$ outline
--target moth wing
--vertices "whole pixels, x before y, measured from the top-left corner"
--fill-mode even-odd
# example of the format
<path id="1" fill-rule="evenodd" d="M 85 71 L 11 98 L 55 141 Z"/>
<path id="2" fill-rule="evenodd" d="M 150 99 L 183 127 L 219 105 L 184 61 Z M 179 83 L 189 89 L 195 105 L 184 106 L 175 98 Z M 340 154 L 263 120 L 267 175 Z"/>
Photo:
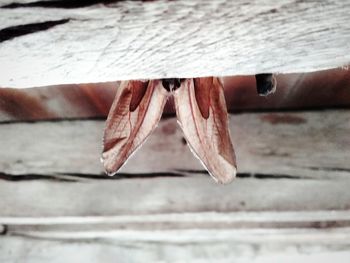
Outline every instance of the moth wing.
<path id="1" fill-rule="evenodd" d="M 138 81 L 125 81 L 121 83 L 119 87 L 107 118 L 104 134 L 102 159 L 106 173 L 112 176 L 117 172 L 130 156 L 131 154 L 137 150 L 156 127 L 162 115 L 163 109 L 167 99 L 168 93 L 162 86 L 161 82 L 157 80 L 146 81 L 148 82 Z"/>
<path id="2" fill-rule="evenodd" d="M 174 91 L 175 104 L 178 121 L 184 133 L 186 139 L 193 153 L 199 158 L 210 174 L 217 182 L 224 183 L 229 183 L 236 175 L 236 160 L 234 151 L 230 136 L 228 125 L 228 117 L 222 84 L 218 78 L 210 77 L 206 78 L 186 79 L 180 88 Z"/>

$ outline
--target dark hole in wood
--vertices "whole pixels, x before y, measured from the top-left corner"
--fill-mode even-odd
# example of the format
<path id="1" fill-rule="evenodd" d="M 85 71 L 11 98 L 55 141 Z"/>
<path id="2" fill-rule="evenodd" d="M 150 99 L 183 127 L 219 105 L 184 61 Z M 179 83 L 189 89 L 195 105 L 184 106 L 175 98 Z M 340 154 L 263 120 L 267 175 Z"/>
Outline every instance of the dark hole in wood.
<path id="1" fill-rule="evenodd" d="M 1 225 L 0 228 L 0 235 L 6 235 L 8 232 L 8 226 L 6 225 Z"/>
<path id="2" fill-rule="evenodd" d="M 275 82 L 273 78 L 273 76 L 274 75 L 265 73 L 263 74 L 259 74 L 255 75 L 257 92 L 261 96 L 266 96 L 274 92 L 276 87 Z"/>

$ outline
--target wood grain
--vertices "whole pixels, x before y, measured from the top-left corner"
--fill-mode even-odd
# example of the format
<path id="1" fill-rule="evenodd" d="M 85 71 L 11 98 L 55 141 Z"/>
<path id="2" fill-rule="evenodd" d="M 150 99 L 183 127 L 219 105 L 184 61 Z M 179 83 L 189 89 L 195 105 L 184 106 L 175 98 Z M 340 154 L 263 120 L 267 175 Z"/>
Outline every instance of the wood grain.
<path id="1" fill-rule="evenodd" d="M 234 114 L 230 116 L 230 129 L 237 156 L 238 169 L 240 173 L 268 174 L 315 177 L 319 176 L 332 178 L 336 175 L 348 175 L 350 164 L 346 161 L 349 154 L 349 135 L 350 115 L 348 110 L 330 110 L 311 112 L 257 113 Z M 70 121 L 25 123 L 15 123 L 1 124 L 0 135 L 1 140 L 0 163 L 0 171 L 10 174 L 44 174 L 71 173 L 100 175 L 104 178 L 102 165 L 99 160 L 102 150 L 103 120 L 93 120 L 81 121 Z M 169 118 L 163 120 L 143 146 L 127 163 L 120 172 L 133 173 L 176 172 L 180 169 L 187 171 L 203 169 L 183 141 L 183 135 L 174 118 Z"/>
<path id="2" fill-rule="evenodd" d="M 54 239 L 49 240 L 35 237 L 10 236 L 0 238 L 0 260 L 11 263 L 21 261 L 25 254 L 26 262 L 35 263 L 47 262 L 62 263 L 69 261 L 92 263 L 101 261 L 114 263 L 116 258 L 120 263 L 154 262 L 192 262 L 196 263 L 211 262 L 236 262 L 240 263 L 249 262 L 255 263 L 278 262 L 284 262 L 288 263 L 297 262 L 305 263 L 312 262 L 327 262 L 334 261 L 338 263 L 348 263 L 349 254 L 348 247 L 337 242 L 327 244 L 321 241 L 317 244 L 306 242 L 301 246 L 293 244 L 285 244 L 283 238 L 277 238 L 272 241 L 265 240 L 261 242 L 239 242 L 239 238 L 247 233 L 240 233 L 236 234 L 228 231 L 207 232 L 205 237 L 194 230 L 191 234 L 199 236 L 203 241 L 199 243 L 190 241 L 185 243 L 163 241 L 159 242 L 146 240 L 136 241 L 128 241 L 123 237 L 134 237 L 134 232 L 126 232 L 122 234 L 120 240 L 109 238 L 90 240 L 70 240 L 66 241 Z M 321 239 L 337 236 L 346 242 L 347 236 L 337 232 L 328 230 L 317 236 Z M 310 239 L 310 235 L 315 236 L 313 232 L 302 235 L 298 233 L 290 236 L 292 241 L 295 237 Z M 180 236 L 184 233 L 178 231 L 163 233 L 171 237 Z M 203 238 L 217 236 L 219 240 L 209 242 Z M 152 231 L 151 235 L 158 236 L 158 232 Z M 224 240 L 223 237 L 231 236 L 230 240 Z M 264 236 L 258 233 L 252 238 Z"/>
<path id="3" fill-rule="evenodd" d="M 100 82 L 128 79 L 140 79 L 176 77 L 229 76 L 242 74 L 307 72 L 344 66 L 350 64 L 350 29 L 348 21 L 350 5 L 347 1 L 335 0 L 325 2 L 288 0 L 278 1 L 267 0 L 256 2 L 242 0 L 238 1 L 221 0 L 217 1 L 119 1 L 74 8 L 53 8 L 44 4 L 14 5 L 10 8 L 4 8 L 13 0 L 3 0 L 1 10 L 1 32 L 3 40 L 0 44 L 0 63 L 3 67 L 0 76 L 0 86 L 21 88 L 59 84 Z M 23 33 L 20 29 L 35 25 L 30 33 Z M 41 24 L 56 24 L 45 30 L 37 26 Z M 34 1 L 20 0 L 16 3 L 29 3 Z M 12 32 L 9 37 L 6 32 Z"/>
<path id="4" fill-rule="evenodd" d="M 227 187 L 221 187 L 212 182 L 204 170 L 182 142 L 182 135 L 174 118 L 162 120 L 155 132 L 144 145 L 129 161 L 123 168 L 119 176 L 109 177 L 103 174 L 103 168 L 99 161 L 102 145 L 103 121 L 75 121 L 1 124 L 0 134 L 3 149 L 0 153 L 0 168 L 2 181 L 0 185 L 0 208 L 2 218 L 32 218 L 71 216 L 82 217 L 94 215 L 104 216 L 109 215 L 167 213 L 216 211 L 220 212 L 239 211 L 303 211 L 348 210 L 350 202 L 349 187 L 349 137 L 350 123 L 348 110 L 339 111 L 309 112 L 291 113 L 247 114 L 231 115 L 230 122 L 231 134 L 236 145 L 239 171 L 238 179 Z"/>
<path id="5" fill-rule="evenodd" d="M 230 116 L 230 129 L 236 145 L 239 169 L 238 177 L 232 184 L 225 186 L 215 184 L 204 171 L 182 141 L 182 135 L 174 118 L 163 119 L 153 135 L 127 164 L 119 176 L 107 177 L 102 172 L 102 165 L 98 161 L 102 148 L 103 121 L 87 120 L 0 124 L 0 262 L 19 262 L 25 257 L 27 262 L 60 262 L 75 261 L 134 262 L 179 262 L 188 260 L 192 262 L 248 262 L 262 263 L 271 262 L 303 262 L 333 260 L 343 263 L 348 262 L 350 245 L 350 169 L 348 159 L 350 147 L 349 135 L 350 127 L 349 110 L 329 110 L 312 112 L 255 113 L 235 114 Z"/>

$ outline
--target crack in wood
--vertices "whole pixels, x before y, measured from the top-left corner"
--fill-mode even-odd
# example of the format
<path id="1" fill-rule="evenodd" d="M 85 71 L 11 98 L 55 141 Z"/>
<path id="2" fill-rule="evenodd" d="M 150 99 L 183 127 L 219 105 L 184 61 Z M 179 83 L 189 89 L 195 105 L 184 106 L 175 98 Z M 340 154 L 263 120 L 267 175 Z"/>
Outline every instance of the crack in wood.
<path id="1" fill-rule="evenodd" d="M 106 180 L 134 179 L 145 179 L 161 177 L 185 177 L 185 175 L 180 173 L 172 172 L 166 172 L 144 173 L 140 173 L 136 174 L 130 173 L 119 173 L 115 176 L 108 176 L 104 174 L 99 174 L 77 173 L 55 173 L 51 175 L 30 173 L 28 174 L 12 174 L 0 172 L 0 180 L 13 181 L 19 181 L 42 180 L 50 180 L 64 182 L 76 182 L 80 181 L 77 178 L 89 179 Z"/>
<path id="2" fill-rule="evenodd" d="M 46 175 L 30 173 L 26 174 L 12 174 L 1 172 L 0 173 L 0 180 L 13 181 L 21 181 L 40 180 L 50 180 L 64 182 L 75 182 L 78 180 L 64 178 L 60 178 L 56 176 L 52 175 Z"/>
<path id="3" fill-rule="evenodd" d="M 265 179 L 314 179 L 310 177 L 301 176 L 297 176 L 284 174 L 272 174 L 254 173 L 238 173 L 237 176 L 237 178 L 246 178 Z M 207 171 L 205 170 L 184 169 L 183 169 L 177 169 L 175 170 L 183 173 L 196 174 L 200 174 L 209 175 Z"/>
<path id="4" fill-rule="evenodd" d="M 240 178 L 246 178 L 265 179 L 315 179 L 313 178 L 302 176 L 297 176 L 282 174 L 271 174 L 253 173 L 242 173 L 238 174 L 239 179 Z"/>
<path id="5" fill-rule="evenodd" d="M 105 180 L 110 180 L 131 179 L 145 179 L 161 177 L 185 177 L 185 175 L 180 173 L 172 172 L 155 172 L 153 173 L 119 173 L 114 176 L 109 176 L 105 174 L 97 174 L 77 173 L 55 173 L 58 175 L 70 176 L 80 178 L 92 179 Z"/>
<path id="6" fill-rule="evenodd" d="M 80 1 L 62 0 L 58 0 L 48 1 L 42 0 L 44 1 L 36 1 L 25 3 L 20 3 L 16 2 L 2 6 L 0 7 L 3 8 L 13 9 L 16 8 L 28 8 L 33 7 L 52 8 L 56 8 L 69 9 L 86 7 L 99 4 L 107 5 L 112 3 L 121 2 L 125 0 L 90 0 Z"/>
<path id="7" fill-rule="evenodd" d="M 51 175 L 37 174 L 33 173 L 25 174 L 12 174 L 0 172 L 0 179 L 8 181 L 19 181 L 42 180 L 50 180 L 64 182 L 78 182 L 77 178 L 99 180 L 110 180 L 133 179 L 146 179 L 162 177 L 188 177 L 188 174 L 201 174 L 209 176 L 206 170 L 196 170 L 176 169 L 175 172 L 165 172 L 143 173 L 119 173 L 115 176 L 108 176 L 104 174 L 73 173 L 55 173 Z M 261 180 L 268 179 L 310 179 L 314 179 L 307 177 L 301 176 L 297 176 L 282 174 L 273 174 L 251 173 L 238 173 L 237 176 L 239 178 L 252 178 Z"/>
<path id="8" fill-rule="evenodd" d="M 59 20 L 56 20 L 48 21 L 37 23 L 33 23 L 15 26 L 4 28 L 0 30 L 0 43 L 6 41 L 25 35 L 34 33 L 47 30 L 58 25 L 64 24 L 69 22 L 71 20 L 69 19 L 63 19 Z"/>

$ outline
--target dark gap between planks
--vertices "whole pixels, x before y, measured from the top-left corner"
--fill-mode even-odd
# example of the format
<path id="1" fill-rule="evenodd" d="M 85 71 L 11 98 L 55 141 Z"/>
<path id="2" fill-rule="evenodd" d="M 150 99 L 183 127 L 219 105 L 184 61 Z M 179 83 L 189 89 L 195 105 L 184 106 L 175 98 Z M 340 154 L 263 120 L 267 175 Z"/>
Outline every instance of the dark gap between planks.
<path id="1" fill-rule="evenodd" d="M 12 174 L 0 172 L 0 180 L 11 181 L 16 181 L 47 180 L 53 181 L 64 182 L 78 182 L 80 178 L 84 179 L 101 180 L 112 180 L 135 179 L 148 179 L 155 178 L 182 177 L 184 178 L 189 176 L 185 174 L 201 174 L 206 176 L 210 175 L 204 170 L 176 170 L 176 172 L 165 172 L 143 173 L 119 173 L 114 176 L 109 176 L 105 174 L 70 173 L 64 173 L 42 174 L 31 173 L 25 174 Z M 252 178 L 261 180 L 268 179 L 289 179 L 293 180 L 298 179 L 313 179 L 307 177 L 278 174 L 247 173 L 238 173 L 237 178 L 245 179 L 246 178 Z"/>
<path id="2" fill-rule="evenodd" d="M 16 2 L 9 4 L 4 5 L 0 7 L 1 8 L 11 9 L 20 8 L 32 8 L 36 7 L 43 8 L 55 8 L 70 9 L 86 7 L 95 5 L 100 4 L 106 5 L 120 2 L 124 2 L 126 0 L 80 0 L 82 1 L 74 0 L 45 0 L 41 1 L 36 1 L 25 3 L 20 3 Z M 147 0 L 139 0 L 139 2 L 147 2 Z"/>

